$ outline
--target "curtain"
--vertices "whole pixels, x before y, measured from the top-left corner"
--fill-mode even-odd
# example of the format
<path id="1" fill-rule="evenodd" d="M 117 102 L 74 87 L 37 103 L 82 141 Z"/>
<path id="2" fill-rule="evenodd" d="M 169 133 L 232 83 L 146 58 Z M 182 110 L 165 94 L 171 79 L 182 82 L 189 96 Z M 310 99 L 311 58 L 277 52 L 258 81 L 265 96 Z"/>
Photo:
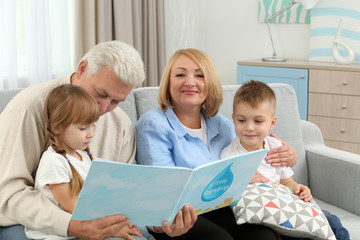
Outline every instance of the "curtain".
<path id="1" fill-rule="evenodd" d="M 155 86 L 159 85 L 162 72 L 165 65 L 165 49 L 163 0 L 83 0 L 72 2 L 73 6 L 72 16 L 74 17 L 73 36 L 73 43 L 74 69 L 83 55 L 93 46 L 102 41 L 119 40 L 127 43 L 135 47 L 140 53 L 144 62 L 146 78 L 142 86 Z"/>
<path id="2" fill-rule="evenodd" d="M 70 51 L 70 45 L 68 27 L 67 1 L 59 0 L 0 0 L 0 29 L 1 33 L 0 44 L 0 89 L 7 89 L 27 87 L 39 83 L 47 81 L 65 74 L 71 72 Z"/>

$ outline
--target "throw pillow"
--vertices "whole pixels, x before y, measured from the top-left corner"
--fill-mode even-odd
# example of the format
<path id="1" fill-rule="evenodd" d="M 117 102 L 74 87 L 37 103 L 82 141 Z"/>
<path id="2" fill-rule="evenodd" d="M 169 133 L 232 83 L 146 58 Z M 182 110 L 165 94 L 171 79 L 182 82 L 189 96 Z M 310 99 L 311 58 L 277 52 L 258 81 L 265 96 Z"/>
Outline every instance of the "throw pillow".
<path id="1" fill-rule="evenodd" d="M 242 197 L 239 202 L 235 205 L 233 209 L 237 224 L 249 223 L 266 225 L 282 235 L 294 237 L 302 237 L 316 239 L 327 239 L 336 240 L 336 239 L 326 218 L 319 206 L 315 202 L 309 203 L 299 199 L 298 195 L 294 194 L 290 188 L 278 183 L 255 183 L 253 184 L 249 184 Z"/>

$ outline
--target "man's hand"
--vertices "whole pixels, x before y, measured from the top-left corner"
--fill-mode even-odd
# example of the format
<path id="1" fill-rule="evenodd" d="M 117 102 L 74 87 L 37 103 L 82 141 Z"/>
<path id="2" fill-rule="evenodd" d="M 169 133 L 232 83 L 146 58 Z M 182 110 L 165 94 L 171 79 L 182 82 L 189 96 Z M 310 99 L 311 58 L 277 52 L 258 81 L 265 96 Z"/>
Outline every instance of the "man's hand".
<path id="1" fill-rule="evenodd" d="M 71 220 L 69 224 L 67 233 L 69 237 L 75 237 L 83 239 L 94 240 L 101 240 L 106 239 L 113 236 L 121 230 L 124 226 L 128 225 L 130 221 L 122 215 L 114 215 L 116 216 L 111 216 L 91 221 L 85 221 Z"/>
<path id="2" fill-rule="evenodd" d="M 250 182 L 251 183 L 264 183 L 269 182 L 269 179 L 268 179 L 264 176 L 257 170 L 256 171 Z"/>
<path id="3" fill-rule="evenodd" d="M 291 167 L 295 165 L 297 160 L 297 154 L 294 148 L 285 142 L 283 141 L 278 137 L 272 134 L 271 135 L 271 136 L 276 138 L 280 141 L 282 142 L 283 146 L 273 149 L 268 151 L 266 158 L 265 158 L 267 163 L 274 167 L 289 166 Z"/>
<path id="4" fill-rule="evenodd" d="M 168 236 L 173 237 L 182 235 L 186 233 L 192 228 L 195 223 L 197 219 L 197 216 L 195 212 L 193 207 L 190 205 L 185 205 L 181 211 L 180 209 L 176 216 L 174 223 L 170 226 L 169 226 L 167 222 L 164 222 L 162 227 L 154 227 L 155 232 L 163 232 L 167 234 Z"/>

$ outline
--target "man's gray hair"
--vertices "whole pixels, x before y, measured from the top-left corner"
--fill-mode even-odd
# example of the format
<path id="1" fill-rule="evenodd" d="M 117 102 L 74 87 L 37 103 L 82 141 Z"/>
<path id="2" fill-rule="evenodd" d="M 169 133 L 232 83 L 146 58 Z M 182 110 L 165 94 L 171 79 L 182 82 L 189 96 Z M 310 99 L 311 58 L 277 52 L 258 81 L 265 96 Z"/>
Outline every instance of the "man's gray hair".
<path id="1" fill-rule="evenodd" d="M 91 48 L 84 56 L 81 61 L 88 61 L 87 75 L 90 76 L 98 73 L 100 69 L 106 66 L 110 68 L 115 74 L 125 85 L 130 86 L 139 86 L 145 78 L 143 62 L 140 55 L 136 49 L 129 45 L 120 41 L 110 41 L 106 42 L 102 42 Z"/>

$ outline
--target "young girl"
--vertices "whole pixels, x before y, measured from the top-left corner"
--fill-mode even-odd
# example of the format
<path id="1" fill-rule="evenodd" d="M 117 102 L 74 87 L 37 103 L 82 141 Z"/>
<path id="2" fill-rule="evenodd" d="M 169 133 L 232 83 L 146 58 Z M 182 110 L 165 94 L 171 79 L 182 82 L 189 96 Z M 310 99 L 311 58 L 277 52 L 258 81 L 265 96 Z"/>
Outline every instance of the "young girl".
<path id="1" fill-rule="evenodd" d="M 53 202 L 68 213 L 72 213 L 74 209 L 79 194 L 91 164 L 92 157 L 89 146 L 94 134 L 95 123 L 99 117 L 99 110 L 96 102 L 94 98 L 81 88 L 70 84 L 64 84 L 53 89 L 49 94 L 45 102 L 44 111 L 45 122 L 51 145 L 43 154 L 36 174 L 35 185 L 35 189 L 41 192 Z M 122 228 L 120 232 L 116 233 L 113 237 L 119 237 L 129 239 L 153 239 L 144 227 L 141 232 L 136 226 L 129 225 Z M 35 239 L 69 239 L 65 237 L 56 236 L 26 228 L 26 234 L 28 238 Z M 142 237 L 143 235 L 149 238 Z"/>

